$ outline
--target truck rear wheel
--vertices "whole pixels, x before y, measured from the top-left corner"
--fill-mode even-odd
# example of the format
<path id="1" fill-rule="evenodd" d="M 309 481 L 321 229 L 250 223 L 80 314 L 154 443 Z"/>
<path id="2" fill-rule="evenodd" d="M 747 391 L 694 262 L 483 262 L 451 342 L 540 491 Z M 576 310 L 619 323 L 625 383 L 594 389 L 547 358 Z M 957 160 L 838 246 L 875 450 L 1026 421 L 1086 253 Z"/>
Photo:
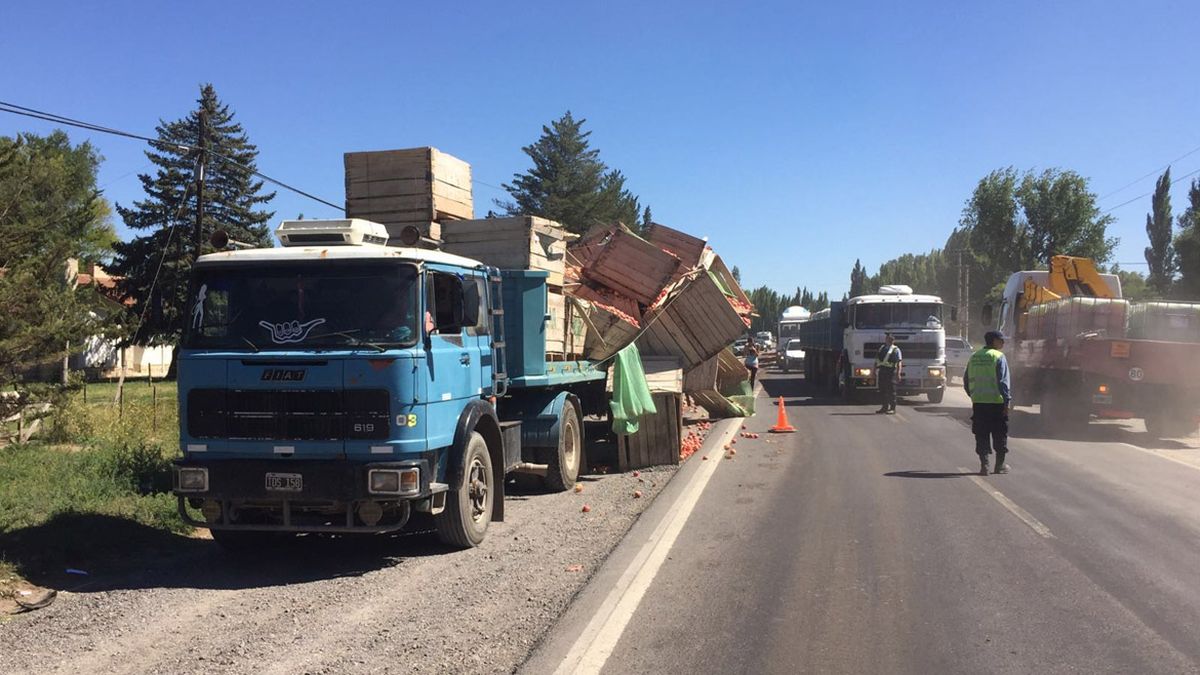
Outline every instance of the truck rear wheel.
<path id="1" fill-rule="evenodd" d="M 438 537 L 445 544 L 459 548 L 473 548 L 482 542 L 492 517 L 494 492 L 492 464 L 486 441 L 478 432 L 472 432 L 467 443 L 460 484 L 447 494 L 445 509 L 433 517 Z"/>
<path id="2" fill-rule="evenodd" d="M 932 404 L 940 404 L 944 398 L 945 388 L 940 388 L 938 389 L 927 392 L 928 401 Z"/>
<path id="3" fill-rule="evenodd" d="M 561 413 L 558 447 L 551 452 L 548 461 L 548 467 L 544 482 L 547 489 L 553 492 L 561 492 L 573 488 L 579 474 L 583 454 L 581 427 L 578 413 L 574 404 L 568 400 Z"/>

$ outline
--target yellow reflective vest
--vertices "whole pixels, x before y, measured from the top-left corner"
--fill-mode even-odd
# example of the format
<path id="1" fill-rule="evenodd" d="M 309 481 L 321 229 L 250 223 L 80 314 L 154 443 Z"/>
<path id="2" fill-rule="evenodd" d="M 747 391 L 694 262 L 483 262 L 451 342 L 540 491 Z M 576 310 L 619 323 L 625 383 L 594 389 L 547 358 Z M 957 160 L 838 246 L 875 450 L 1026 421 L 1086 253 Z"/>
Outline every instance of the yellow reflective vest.
<path id="1" fill-rule="evenodd" d="M 1005 400 L 1000 390 L 997 372 L 997 366 L 1003 355 L 999 350 L 985 348 L 978 351 L 971 356 L 968 363 L 966 375 L 968 379 L 971 399 L 973 403 L 1003 404 Z"/>

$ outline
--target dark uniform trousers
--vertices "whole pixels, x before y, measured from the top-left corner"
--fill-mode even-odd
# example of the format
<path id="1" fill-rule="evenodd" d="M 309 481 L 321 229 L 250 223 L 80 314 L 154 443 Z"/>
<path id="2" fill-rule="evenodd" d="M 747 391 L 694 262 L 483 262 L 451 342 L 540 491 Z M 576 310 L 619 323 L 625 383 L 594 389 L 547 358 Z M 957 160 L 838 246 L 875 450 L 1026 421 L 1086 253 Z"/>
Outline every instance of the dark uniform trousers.
<path id="1" fill-rule="evenodd" d="M 1008 419 L 1008 413 L 1007 406 L 1002 403 L 973 403 L 972 410 L 972 430 L 976 440 L 976 453 L 982 457 L 987 457 L 994 449 L 998 455 L 1007 453 Z"/>
<path id="2" fill-rule="evenodd" d="M 880 366 L 877 370 L 877 374 L 879 387 L 882 397 L 881 409 L 892 410 L 896 410 L 896 392 L 895 371 L 895 367 L 886 367 Z"/>

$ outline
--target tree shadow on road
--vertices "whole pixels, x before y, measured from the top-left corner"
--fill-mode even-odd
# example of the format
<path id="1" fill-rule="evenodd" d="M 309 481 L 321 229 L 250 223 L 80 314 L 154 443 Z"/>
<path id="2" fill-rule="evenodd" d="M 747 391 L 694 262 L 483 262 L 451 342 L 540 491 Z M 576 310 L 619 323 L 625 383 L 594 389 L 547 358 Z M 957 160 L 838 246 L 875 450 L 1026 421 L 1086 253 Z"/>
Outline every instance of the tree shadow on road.
<path id="1" fill-rule="evenodd" d="M 908 470 L 904 471 L 896 471 L 883 474 L 887 477 L 916 478 L 947 478 L 977 475 L 977 472 L 933 472 L 925 470 Z"/>
<path id="2" fill-rule="evenodd" d="M 1015 438 L 1101 443 L 1126 443 L 1148 449 L 1177 450 L 1194 449 L 1189 445 L 1179 440 L 1158 438 L 1144 431 L 1138 430 L 1133 422 L 1120 420 L 1099 421 L 1094 419 L 1088 424 L 1073 427 L 1045 420 L 1038 412 L 1017 408 L 1010 413 L 1009 436 Z M 918 405 L 913 409 L 920 413 L 950 417 L 970 426 L 971 408 L 939 405 Z"/>
<path id="3" fill-rule="evenodd" d="M 454 553 L 416 523 L 417 531 L 385 535 L 352 535 L 292 536 L 271 542 L 254 551 L 235 554 L 227 552 L 210 539 L 174 533 L 115 516 L 92 514 L 63 514 L 40 525 L 0 533 L 0 556 L 17 566 L 20 576 L 40 586 L 82 593 L 147 588 L 185 588 L 235 590 L 293 584 L 332 578 L 357 576 L 403 563 L 405 559 Z M 67 569 L 87 572 L 80 575 Z"/>

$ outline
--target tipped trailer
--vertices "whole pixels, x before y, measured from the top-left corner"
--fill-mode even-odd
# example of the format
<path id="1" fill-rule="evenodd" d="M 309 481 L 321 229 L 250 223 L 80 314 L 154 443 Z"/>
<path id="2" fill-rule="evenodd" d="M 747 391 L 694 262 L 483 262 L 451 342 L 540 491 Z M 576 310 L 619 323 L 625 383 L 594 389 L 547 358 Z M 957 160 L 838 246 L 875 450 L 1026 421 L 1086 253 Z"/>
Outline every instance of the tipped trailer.
<path id="1" fill-rule="evenodd" d="M 437 250 L 387 246 L 388 231 L 376 222 L 349 220 L 283 222 L 277 231 L 282 248 L 221 251 L 199 257 L 193 269 L 189 319 L 178 362 L 181 458 L 175 465 L 174 489 L 182 516 L 193 525 L 209 528 L 217 542 L 233 548 L 251 545 L 274 532 L 380 533 L 401 530 L 415 513 L 428 514 L 443 542 L 463 548 L 481 544 L 491 521 L 503 520 L 505 476 L 517 472 L 539 475 L 548 489 L 560 491 L 573 486 L 583 461 L 583 417 L 606 410 L 605 372 L 592 361 L 546 361 L 547 271 L 499 269 Z"/>

